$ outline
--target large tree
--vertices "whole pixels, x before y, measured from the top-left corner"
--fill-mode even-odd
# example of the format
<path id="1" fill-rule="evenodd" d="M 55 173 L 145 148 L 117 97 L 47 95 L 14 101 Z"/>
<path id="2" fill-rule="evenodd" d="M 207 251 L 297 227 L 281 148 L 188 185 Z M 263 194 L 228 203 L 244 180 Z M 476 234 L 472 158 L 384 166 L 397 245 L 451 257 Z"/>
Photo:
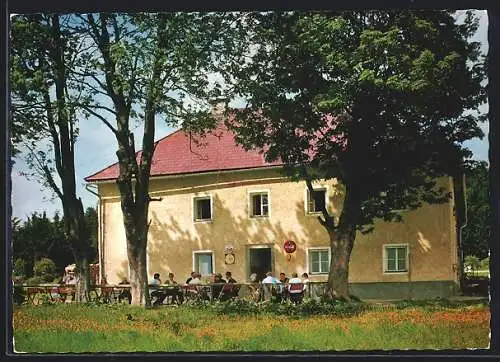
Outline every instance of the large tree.
<path id="1" fill-rule="evenodd" d="M 331 263 L 328 281 L 327 295 L 348 298 L 348 274 L 350 257 L 357 231 L 365 233 L 373 230 L 374 220 L 401 221 L 402 217 L 398 210 L 419 208 L 423 202 L 444 202 L 449 196 L 434 182 L 439 176 L 460 174 L 463 159 L 470 156 L 470 151 L 461 146 L 463 141 L 483 134 L 477 124 L 480 118 L 464 110 L 475 110 L 484 101 L 483 74 L 478 44 L 467 41 L 477 28 L 477 21 L 471 13 L 467 13 L 461 25 L 457 24 L 452 13 L 445 11 L 365 11 L 309 13 L 294 12 L 255 14 L 247 18 L 251 60 L 241 64 L 235 73 L 235 94 L 248 99 L 248 107 L 236 111 L 236 120 L 228 123 L 237 132 L 237 141 L 248 148 L 263 148 L 268 161 L 280 159 L 284 162 L 286 174 L 297 180 L 304 180 L 312 193 L 314 180 L 337 178 L 343 186 L 344 202 L 339 215 L 334 215 L 324 207 L 318 221 L 328 232 L 331 249 Z"/>
<path id="2" fill-rule="evenodd" d="M 149 182 L 152 158 L 154 151 L 155 124 L 161 116 L 171 126 L 181 125 L 192 133 L 213 127 L 216 121 L 210 111 L 209 99 L 221 92 L 216 82 L 210 82 L 209 75 L 215 71 L 218 64 L 229 54 L 226 50 L 231 46 L 230 26 L 239 25 L 234 14 L 168 13 L 127 15 L 101 13 L 79 17 L 79 30 L 88 37 L 90 48 L 86 55 L 91 61 L 90 68 L 82 70 L 81 79 L 93 98 L 87 112 L 103 121 L 114 135 L 118 143 L 117 155 L 119 167 L 119 175 L 116 182 L 120 194 L 130 272 L 132 304 L 150 305 L 146 264 L 147 242 L 149 223 L 148 216 L 149 204 L 153 200 L 149 195 Z M 143 125 L 142 150 L 137 155 L 134 136 L 130 126 L 131 120 Z"/>
<path id="3" fill-rule="evenodd" d="M 69 241 L 79 273 L 79 279 L 76 292 L 76 300 L 81 301 L 89 300 L 89 278 L 88 257 L 90 249 L 90 237 L 81 200 L 77 195 L 75 175 L 75 144 L 78 132 L 77 117 L 81 101 L 77 83 L 69 81 L 71 70 L 77 67 L 78 57 L 81 45 L 70 31 L 64 30 L 58 15 L 37 15 L 15 16 L 12 21 L 11 34 L 11 63 L 12 119 L 13 141 L 24 153 L 33 173 L 39 181 L 50 188 L 61 201 L 63 210 L 66 236 Z M 69 20 L 66 16 L 64 22 Z"/>

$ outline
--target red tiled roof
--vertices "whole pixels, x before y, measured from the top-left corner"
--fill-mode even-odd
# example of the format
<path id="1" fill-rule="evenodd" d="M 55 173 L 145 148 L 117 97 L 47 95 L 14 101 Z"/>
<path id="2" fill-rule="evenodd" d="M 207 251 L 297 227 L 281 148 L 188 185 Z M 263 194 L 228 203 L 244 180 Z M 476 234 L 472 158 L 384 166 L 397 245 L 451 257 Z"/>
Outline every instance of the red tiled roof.
<path id="1" fill-rule="evenodd" d="M 276 166 L 282 165 L 281 160 L 270 163 L 266 162 L 263 155 L 256 151 L 246 151 L 240 146 L 235 143 L 234 134 L 222 124 L 204 137 L 190 137 L 185 131 L 179 130 L 159 140 L 153 156 L 151 171 L 151 176 L 169 175 L 206 172 L 224 170 L 230 170 Z M 96 173 L 85 178 L 85 181 L 90 182 L 116 179 L 119 174 L 118 162 Z M 141 153 L 140 151 L 136 153 L 139 161 Z"/>

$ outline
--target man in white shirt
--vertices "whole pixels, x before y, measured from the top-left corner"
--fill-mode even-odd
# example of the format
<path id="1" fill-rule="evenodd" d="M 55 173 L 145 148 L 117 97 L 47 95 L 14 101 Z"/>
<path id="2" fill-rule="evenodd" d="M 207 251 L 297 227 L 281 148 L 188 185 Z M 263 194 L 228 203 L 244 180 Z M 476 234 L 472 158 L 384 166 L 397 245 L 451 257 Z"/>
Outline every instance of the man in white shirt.
<path id="1" fill-rule="evenodd" d="M 289 280 L 288 291 L 291 300 L 296 303 L 302 300 L 304 290 L 302 285 L 303 281 L 299 278 L 297 273 L 293 273 L 291 279 Z"/>
<path id="2" fill-rule="evenodd" d="M 196 273 L 193 278 L 189 281 L 189 284 L 192 285 L 201 284 L 201 275 L 200 273 Z"/>
<path id="3" fill-rule="evenodd" d="M 161 284 L 160 274 L 159 273 L 155 273 L 152 280 L 149 282 L 150 296 L 156 300 L 153 302 L 153 306 L 155 306 L 162 305 L 166 297 L 166 293 L 164 291 L 160 290 Z"/>
<path id="4" fill-rule="evenodd" d="M 274 277 L 272 272 L 270 271 L 266 273 L 266 276 L 262 281 L 263 284 L 276 284 L 280 282 Z"/>

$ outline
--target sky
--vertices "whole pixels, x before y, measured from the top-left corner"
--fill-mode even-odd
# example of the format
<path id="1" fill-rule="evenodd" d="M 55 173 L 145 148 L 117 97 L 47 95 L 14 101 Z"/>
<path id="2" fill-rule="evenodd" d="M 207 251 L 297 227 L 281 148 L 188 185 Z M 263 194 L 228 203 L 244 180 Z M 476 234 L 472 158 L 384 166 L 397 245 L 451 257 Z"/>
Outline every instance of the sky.
<path id="1" fill-rule="evenodd" d="M 84 208 L 97 206 L 97 197 L 85 189 L 85 183 L 84 178 L 118 161 L 116 155 L 117 143 L 115 137 L 107 127 L 99 120 L 93 117 L 80 121 L 79 137 L 75 147 L 75 164 L 78 196 L 82 199 Z M 35 211 L 39 213 L 46 211 L 48 217 L 52 217 L 57 210 L 61 214 L 61 204 L 59 199 L 54 197 L 51 191 L 43 187 L 36 180 L 28 180 L 21 173 L 27 170 L 27 164 L 17 157 L 11 173 L 12 187 L 11 201 L 13 216 L 25 220 Z M 476 138 L 466 142 L 465 146 L 473 151 L 473 159 L 480 160 L 488 160 L 488 122 L 480 125 L 486 136 L 481 140 Z M 484 54 L 488 52 L 487 31 L 487 13 L 483 10 L 476 11 L 480 17 L 480 27 L 472 40 L 481 42 L 481 49 Z M 176 130 L 167 126 L 164 122 L 158 121 L 156 125 L 156 133 L 155 140 L 162 138 Z M 142 126 L 138 125 L 134 130 L 136 145 L 142 144 Z M 488 110 L 487 104 L 482 106 L 481 112 L 485 114 Z"/>

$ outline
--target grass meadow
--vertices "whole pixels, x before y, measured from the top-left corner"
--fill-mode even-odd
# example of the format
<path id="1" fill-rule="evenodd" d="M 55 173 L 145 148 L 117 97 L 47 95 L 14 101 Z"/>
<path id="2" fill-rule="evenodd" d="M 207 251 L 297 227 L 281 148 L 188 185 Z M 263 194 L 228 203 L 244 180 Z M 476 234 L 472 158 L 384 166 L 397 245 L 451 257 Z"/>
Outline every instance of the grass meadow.
<path id="1" fill-rule="evenodd" d="M 106 305 L 90 306 L 69 304 L 33 306 L 15 306 L 13 311 L 14 351 L 19 352 L 160 352 L 257 351 L 308 351 L 442 349 L 488 348 L 490 312 L 487 305 L 481 304 L 447 307 L 408 306 L 403 308 L 387 307 L 382 310 L 366 310 L 351 316 L 320 315 L 306 316 L 263 314 L 239 315 L 234 313 L 222 314 L 206 309 L 197 309 L 192 306 L 166 307 L 147 309 L 125 305 Z"/>

